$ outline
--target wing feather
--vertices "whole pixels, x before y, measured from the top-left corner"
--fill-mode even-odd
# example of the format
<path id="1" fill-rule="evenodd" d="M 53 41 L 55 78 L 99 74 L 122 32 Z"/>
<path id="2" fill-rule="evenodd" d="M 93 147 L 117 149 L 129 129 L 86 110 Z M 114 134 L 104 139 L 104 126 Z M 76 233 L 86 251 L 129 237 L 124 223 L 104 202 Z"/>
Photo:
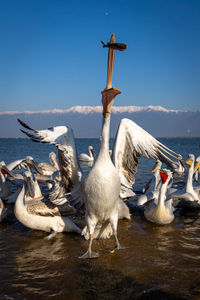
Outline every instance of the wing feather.
<path id="1" fill-rule="evenodd" d="M 80 166 L 78 160 L 77 152 L 74 137 L 73 131 L 70 127 L 62 126 L 51 127 L 47 129 L 43 130 L 35 130 L 27 125 L 22 121 L 18 119 L 19 122 L 22 126 L 31 131 L 31 133 L 26 130 L 21 129 L 22 132 L 34 141 L 39 142 L 52 144 L 56 146 L 58 150 L 58 157 L 60 172 L 62 178 L 62 182 L 64 182 L 65 188 L 65 192 L 71 192 L 71 190 L 81 184 L 81 171 Z"/>
<path id="2" fill-rule="evenodd" d="M 116 135 L 115 142 L 112 154 L 112 158 L 113 162 L 119 173 L 121 181 L 121 191 L 120 196 L 123 198 L 130 196 L 132 192 L 132 187 L 135 181 L 134 175 L 137 171 L 138 161 L 141 155 L 148 159 L 152 158 L 156 160 L 158 159 L 165 163 L 171 167 L 176 163 L 172 158 L 178 159 L 178 154 L 172 150 L 161 143 L 146 131 L 134 122 L 128 119 L 122 119 L 121 121 Z"/>

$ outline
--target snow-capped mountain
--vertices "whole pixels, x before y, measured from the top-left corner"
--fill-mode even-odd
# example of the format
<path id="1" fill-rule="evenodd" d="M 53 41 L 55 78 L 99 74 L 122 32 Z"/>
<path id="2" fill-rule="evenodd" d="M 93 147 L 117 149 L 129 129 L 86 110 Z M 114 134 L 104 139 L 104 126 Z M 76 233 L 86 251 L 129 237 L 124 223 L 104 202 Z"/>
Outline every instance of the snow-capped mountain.
<path id="1" fill-rule="evenodd" d="M 99 137 L 101 128 L 102 118 L 102 106 L 74 106 L 65 110 L 59 109 L 36 111 L 14 111 L 0 112 L 0 137 L 24 137 L 19 130 L 20 127 L 17 121 L 18 117 L 34 128 L 39 129 L 47 128 L 52 126 L 61 125 L 67 125 L 74 129 L 75 137 L 81 138 Z M 200 135 L 199 127 L 200 121 L 200 111 L 190 112 L 192 111 L 175 110 L 167 109 L 160 106 L 113 106 L 111 118 L 111 136 L 115 136 L 116 131 L 121 119 L 124 118 L 128 118 L 132 120 L 156 137 L 199 137 Z"/>

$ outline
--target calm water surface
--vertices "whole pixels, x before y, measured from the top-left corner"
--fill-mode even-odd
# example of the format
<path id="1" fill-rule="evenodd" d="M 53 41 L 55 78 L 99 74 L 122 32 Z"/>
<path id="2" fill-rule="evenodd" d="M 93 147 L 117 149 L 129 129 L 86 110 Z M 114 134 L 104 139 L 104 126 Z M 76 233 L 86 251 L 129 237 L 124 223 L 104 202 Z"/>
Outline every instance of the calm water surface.
<path id="1" fill-rule="evenodd" d="M 200 299 L 200 211 L 196 210 L 190 211 L 178 211 L 174 222 L 170 225 L 160 226 L 149 223 L 144 218 L 142 213 L 133 211 L 131 221 L 120 220 L 118 230 L 118 236 L 121 243 L 126 248 L 111 254 L 110 252 L 115 243 L 113 238 L 103 241 L 93 241 L 94 250 L 99 251 L 100 257 L 94 260 L 82 260 L 77 257 L 86 251 L 88 244 L 82 237 L 72 233 L 68 234 L 64 233 L 58 234 L 55 239 L 49 241 L 44 239 L 47 234 L 43 232 L 28 229 L 18 222 L 13 214 L 13 207 L 10 205 L 8 218 L 0 226 L 0 299 Z M 49 145 L 34 143 L 26 139 L 0 139 L 0 159 L 7 163 L 31 154 L 38 161 L 48 161 L 48 155 L 50 151 L 55 151 L 55 147 Z M 188 153 L 192 153 L 196 156 L 200 156 L 200 139 L 161 139 L 162 142 L 187 158 Z M 151 167 L 155 163 L 151 160 L 141 159 L 134 188 L 137 192 L 151 178 Z M 88 145 L 92 145 L 98 154 L 99 139 L 76 139 L 79 154 L 80 152 L 86 153 Z M 86 173 L 90 170 L 85 166 L 83 171 Z"/>

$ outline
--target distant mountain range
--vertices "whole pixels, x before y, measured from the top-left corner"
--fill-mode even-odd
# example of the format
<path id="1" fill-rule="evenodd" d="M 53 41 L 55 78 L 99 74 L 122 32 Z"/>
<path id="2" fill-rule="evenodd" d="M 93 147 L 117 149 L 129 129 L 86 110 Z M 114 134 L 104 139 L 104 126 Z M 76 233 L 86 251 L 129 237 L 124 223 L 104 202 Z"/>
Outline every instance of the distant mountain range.
<path id="1" fill-rule="evenodd" d="M 16 119 L 19 118 L 35 129 L 44 129 L 52 126 L 61 125 L 66 125 L 72 127 L 76 138 L 98 138 L 101 130 L 102 116 L 102 106 L 74 106 L 65 110 L 60 109 L 37 111 L 10 111 L 0 112 L 0 137 L 25 137 L 19 130 L 20 126 Z M 132 120 L 156 137 L 200 137 L 200 111 L 190 112 L 192 111 L 174 110 L 170 110 L 160 106 L 113 106 L 111 118 L 111 137 L 114 137 L 121 119 L 124 118 L 128 118 Z"/>

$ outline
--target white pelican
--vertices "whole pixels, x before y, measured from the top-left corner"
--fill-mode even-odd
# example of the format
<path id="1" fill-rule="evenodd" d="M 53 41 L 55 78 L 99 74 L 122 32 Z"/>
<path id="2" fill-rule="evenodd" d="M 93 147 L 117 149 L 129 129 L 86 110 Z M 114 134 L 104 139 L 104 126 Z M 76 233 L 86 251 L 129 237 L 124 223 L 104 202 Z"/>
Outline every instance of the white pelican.
<path id="1" fill-rule="evenodd" d="M 94 156 L 96 156 L 95 152 L 94 151 L 92 146 L 90 146 L 88 147 L 89 155 L 85 154 L 86 153 L 81 153 L 79 156 L 79 161 L 84 162 L 93 162 L 94 160 Z"/>
<path id="2" fill-rule="evenodd" d="M 196 183 L 200 185 L 200 167 L 199 169 L 200 163 L 200 157 L 199 155 L 196 159 L 195 167 L 194 174 L 194 179 Z"/>
<path id="3" fill-rule="evenodd" d="M 32 171 L 33 170 L 40 174 L 43 174 L 41 170 L 33 158 L 34 157 L 28 156 L 26 158 L 13 162 L 12 163 L 8 165 L 11 170 L 12 168 L 12 171 L 18 170 L 22 168 L 26 169 L 24 170 L 29 170 L 33 177 L 33 181 L 35 182 L 35 194 L 37 198 L 42 197 L 41 191 L 38 183 Z M 16 191 L 11 193 L 6 197 L 4 198 L 7 202 L 8 203 L 15 203 L 16 200 L 21 190 L 24 180 L 24 175 L 21 173 L 15 173 L 9 172 L 14 176 L 11 176 L 15 178 L 11 181 L 11 180 L 9 181 L 17 187 Z"/>
<path id="4" fill-rule="evenodd" d="M 86 213 L 86 222 L 90 240 L 88 250 L 82 257 L 85 258 L 97 257 L 98 253 L 93 253 L 91 249 L 93 239 L 95 236 L 95 229 L 96 225 L 102 227 L 101 231 L 107 230 L 108 225 L 112 230 L 107 232 L 107 237 L 114 233 L 116 244 L 116 248 L 120 248 L 117 236 L 117 228 L 118 218 L 127 217 L 126 204 L 122 202 L 122 199 L 134 194 L 131 187 L 134 183 L 134 174 L 137 170 L 138 159 L 142 155 L 147 158 L 151 157 L 157 160 L 158 159 L 170 165 L 174 163 L 167 155 L 168 154 L 176 158 L 177 154 L 165 146 L 131 120 L 127 119 L 122 119 L 118 129 L 112 154 L 112 161 L 109 152 L 109 140 L 110 116 L 112 104 L 116 95 L 121 92 L 117 89 L 112 87 L 112 74 L 114 58 L 114 49 L 109 49 L 108 65 L 107 88 L 102 92 L 103 112 L 103 121 L 100 148 L 96 162 L 85 180 L 83 180 L 77 157 L 77 153 L 74 140 L 73 130 L 65 126 L 58 126 L 43 130 L 34 130 L 23 122 L 18 120 L 22 126 L 26 128 L 29 132 L 21 130 L 34 141 L 41 141 L 56 145 L 58 149 L 58 156 L 61 176 L 63 177 L 67 188 L 72 195 L 76 195 L 79 203 L 85 201 Z M 112 34 L 111 43 L 115 39 Z"/>
<path id="5" fill-rule="evenodd" d="M 148 221 L 162 225 L 171 223 L 174 219 L 174 208 L 172 204 L 172 199 L 166 200 L 166 196 L 167 188 L 169 182 L 172 177 L 172 173 L 170 170 L 165 169 L 161 170 L 160 169 L 160 174 L 162 182 L 162 185 L 159 192 L 159 196 L 156 204 L 153 200 L 152 202 L 147 202 L 144 209 L 144 215 Z"/>
<path id="6" fill-rule="evenodd" d="M 189 165 L 187 181 L 186 182 L 186 186 L 184 190 L 178 190 L 170 196 L 174 197 L 172 198 L 181 200 L 181 204 L 184 206 L 195 207 L 200 207 L 200 197 L 199 188 L 194 188 L 193 185 L 193 175 L 200 166 L 197 161 L 197 163 L 195 167 L 194 168 L 195 158 L 193 154 L 189 154 L 187 161 L 185 163 Z"/>
<path id="7" fill-rule="evenodd" d="M 6 216 L 6 210 L 4 206 L 4 204 L 1 198 L 0 199 L 0 221 L 1 223 Z"/>
<path id="8" fill-rule="evenodd" d="M 11 192 L 9 186 L 8 187 L 7 175 L 11 177 L 14 177 L 14 175 L 7 167 L 4 161 L 1 161 L 0 164 L 0 198 L 5 199 L 3 198 L 7 198 L 10 194 L 11 196 Z"/>
<path id="9" fill-rule="evenodd" d="M 55 171 L 59 170 L 59 166 L 56 159 L 56 154 L 54 152 L 50 152 L 49 155 L 50 164 L 49 162 L 44 162 L 38 163 L 38 167 L 42 170 L 43 175 L 48 176 L 52 176 L 52 175 Z"/>
<path id="10" fill-rule="evenodd" d="M 145 194 L 140 195 L 137 200 L 137 205 L 139 206 L 144 205 L 147 201 L 152 200 L 156 198 L 158 198 L 161 181 L 160 176 L 160 171 L 162 163 L 160 160 L 157 160 L 156 166 L 152 169 L 153 175 L 153 177 L 150 182 L 149 181 L 147 192 L 146 190 Z"/>
<path id="11" fill-rule="evenodd" d="M 183 159 L 181 155 L 178 156 L 178 161 L 176 166 L 175 167 L 174 165 L 173 172 L 179 176 L 183 175 L 186 169 L 187 169 L 183 161 Z"/>
<path id="12" fill-rule="evenodd" d="M 32 180 L 32 175 L 29 171 L 24 172 L 26 184 L 26 190 L 24 184 L 17 198 L 15 205 L 15 210 L 14 210 L 16 218 L 23 224 L 29 228 L 37 230 L 41 230 L 46 232 L 50 232 L 50 234 L 47 238 L 49 239 L 55 236 L 59 232 L 72 232 L 81 233 L 81 229 L 70 219 L 69 214 L 76 213 L 76 209 L 72 207 L 70 209 L 66 209 L 66 204 L 64 210 L 62 206 L 57 206 L 49 201 L 47 200 L 35 199 L 35 184 Z M 30 197 L 35 200 L 30 201 Z M 29 201 L 27 201 L 27 196 L 28 198 Z"/>

